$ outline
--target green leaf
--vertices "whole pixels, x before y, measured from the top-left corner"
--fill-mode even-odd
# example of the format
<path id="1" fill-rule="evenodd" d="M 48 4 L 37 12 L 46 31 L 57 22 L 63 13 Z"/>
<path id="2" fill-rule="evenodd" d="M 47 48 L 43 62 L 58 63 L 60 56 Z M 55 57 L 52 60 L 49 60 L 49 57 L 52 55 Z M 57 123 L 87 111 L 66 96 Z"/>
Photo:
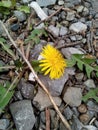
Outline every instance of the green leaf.
<path id="1" fill-rule="evenodd" d="M 33 60 L 31 63 L 31 64 L 35 71 L 41 73 L 41 67 L 38 65 L 40 64 L 38 60 Z"/>
<path id="2" fill-rule="evenodd" d="M 43 29 L 34 29 L 25 41 L 27 44 L 28 41 L 32 41 L 33 45 L 34 43 L 37 44 L 40 42 L 40 38 L 43 34 L 46 38 L 48 36 L 45 30 Z"/>
<path id="3" fill-rule="evenodd" d="M 0 2 L 0 6 L 8 8 L 10 8 L 12 4 L 11 1 L 5 0 L 4 0 Z"/>
<path id="4" fill-rule="evenodd" d="M 15 61 L 16 57 L 12 50 L 10 49 L 10 45 L 8 44 L 3 43 L 6 41 L 2 38 L 0 38 L 0 43 L 5 51 L 9 54 L 11 55 L 9 56 L 12 56 Z"/>
<path id="5" fill-rule="evenodd" d="M 91 72 L 95 69 L 89 65 L 86 64 L 85 67 L 88 78 L 90 78 L 90 76 Z"/>
<path id="6" fill-rule="evenodd" d="M 73 63 L 75 63 L 76 63 L 78 67 L 82 72 L 85 66 L 86 73 L 88 77 L 89 79 L 90 77 L 90 75 L 92 71 L 94 71 L 98 72 L 98 66 L 92 66 L 93 62 L 94 64 L 96 60 L 95 57 L 91 57 L 87 55 L 83 54 L 73 54 L 72 57 L 72 59 L 71 59 Z M 97 74 L 97 73 L 96 72 L 96 74 Z M 74 64 L 73 64 L 73 65 L 74 65 Z"/>
<path id="7" fill-rule="evenodd" d="M 19 60 L 21 59 L 18 59 L 14 61 L 16 67 L 20 69 L 21 67 L 22 69 L 23 65 L 22 61 Z"/>
<path id="8" fill-rule="evenodd" d="M 30 7 L 28 6 L 20 6 L 16 8 L 20 11 L 22 11 L 26 13 L 30 13 Z"/>
<path id="9" fill-rule="evenodd" d="M 93 99 L 97 101 L 98 103 L 98 96 L 97 98 L 98 94 L 97 96 L 98 92 L 98 88 L 94 88 L 96 89 L 91 89 L 86 95 L 82 97 L 82 100 L 85 102 L 89 100 L 89 99 Z"/>
<path id="10" fill-rule="evenodd" d="M 76 61 L 72 59 L 70 60 L 66 59 L 67 67 L 73 67 L 76 63 Z"/>
<path id="11" fill-rule="evenodd" d="M 0 84 L 0 110 L 4 109 L 12 97 L 14 93 L 14 91 L 10 91 L 8 93 L 6 87 L 4 87 L 4 86 Z M 8 85 L 7 83 L 6 85 Z"/>
<path id="12" fill-rule="evenodd" d="M 0 112 L 2 112 L 2 111 L 7 105 L 12 97 L 14 93 L 14 90 L 18 83 L 20 79 L 19 78 L 19 74 L 18 76 L 14 78 L 13 82 L 11 83 L 7 81 L 5 84 L 6 85 L 0 84 Z"/>

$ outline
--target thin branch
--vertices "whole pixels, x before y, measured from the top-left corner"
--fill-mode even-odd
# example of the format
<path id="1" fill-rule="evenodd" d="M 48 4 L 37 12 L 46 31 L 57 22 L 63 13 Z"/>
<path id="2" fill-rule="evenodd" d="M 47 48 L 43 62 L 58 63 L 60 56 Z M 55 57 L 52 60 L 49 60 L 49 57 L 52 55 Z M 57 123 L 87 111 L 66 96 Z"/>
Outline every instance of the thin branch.
<path id="1" fill-rule="evenodd" d="M 48 90 L 47 90 L 45 86 L 38 77 L 31 65 L 30 63 L 22 53 L 20 49 L 19 49 L 14 41 L 10 35 L 8 31 L 2 21 L 0 19 L 0 22 L 6 33 L 11 42 L 16 49 L 19 53 L 23 59 L 27 64 L 29 68 L 35 77 L 36 80 L 40 85 L 49 97 L 49 98 L 55 109 L 62 121 L 68 130 L 71 130 L 71 128 L 69 124 L 62 114 L 61 113 L 55 102 L 52 97 Z"/>
<path id="2" fill-rule="evenodd" d="M 46 108 L 46 130 L 50 130 L 50 112 L 48 108 Z"/>
<path id="3" fill-rule="evenodd" d="M 48 20 L 58 13 L 63 7 L 62 5 L 59 9 L 46 18 L 47 19 L 42 20 L 35 25 L 36 26 L 37 26 L 43 22 Z"/>

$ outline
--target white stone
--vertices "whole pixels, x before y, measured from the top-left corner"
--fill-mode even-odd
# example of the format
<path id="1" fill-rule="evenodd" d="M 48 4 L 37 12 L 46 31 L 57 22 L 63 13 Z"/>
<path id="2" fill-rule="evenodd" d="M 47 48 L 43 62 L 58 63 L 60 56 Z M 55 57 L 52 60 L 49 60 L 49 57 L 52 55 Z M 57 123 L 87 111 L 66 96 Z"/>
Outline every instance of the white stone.
<path id="1" fill-rule="evenodd" d="M 41 20 L 43 20 L 47 18 L 48 17 L 45 13 L 40 7 L 37 2 L 31 2 L 28 6 L 32 7 L 35 11 Z"/>
<path id="2" fill-rule="evenodd" d="M 33 73 L 31 72 L 29 75 L 29 81 L 31 81 L 35 82 L 35 77 Z"/>
<path id="3" fill-rule="evenodd" d="M 81 32 L 85 32 L 87 29 L 87 25 L 81 22 L 77 22 L 72 24 L 71 25 L 69 28 L 70 30 L 76 32 L 77 33 Z"/>

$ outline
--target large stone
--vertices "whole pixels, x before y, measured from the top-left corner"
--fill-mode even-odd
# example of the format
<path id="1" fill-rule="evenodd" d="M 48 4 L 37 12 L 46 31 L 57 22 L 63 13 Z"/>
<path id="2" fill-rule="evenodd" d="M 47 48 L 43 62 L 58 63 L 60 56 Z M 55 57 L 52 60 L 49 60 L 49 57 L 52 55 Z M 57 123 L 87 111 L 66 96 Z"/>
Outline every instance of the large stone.
<path id="1" fill-rule="evenodd" d="M 39 87 L 38 90 L 38 92 L 34 98 L 33 103 L 40 111 L 43 110 L 48 107 L 52 106 L 52 104 L 47 94 Z M 60 97 L 53 97 L 53 99 L 58 107 L 59 106 L 61 105 L 61 101 Z"/>
<path id="2" fill-rule="evenodd" d="M 56 0 L 36 0 L 38 4 L 42 7 L 46 6 L 53 5 L 56 3 Z"/>
<path id="3" fill-rule="evenodd" d="M 79 106 L 81 104 L 82 98 L 82 92 L 81 88 L 72 87 L 68 87 L 70 88 L 67 88 L 67 90 L 64 94 L 63 100 L 68 104 L 71 106 Z"/>
<path id="4" fill-rule="evenodd" d="M 63 54 L 67 59 L 71 59 L 72 54 L 84 54 L 82 51 L 77 48 L 72 47 L 69 47 L 61 49 L 61 51 Z"/>
<path id="5" fill-rule="evenodd" d="M 33 111 L 32 104 L 31 106 L 31 101 L 27 100 L 21 100 L 23 101 L 19 101 L 11 104 L 10 106 L 10 110 L 14 120 L 16 127 L 17 130 L 31 130 L 33 128 L 35 121 L 35 117 Z"/>
<path id="6" fill-rule="evenodd" d="M 69 75 L 73 75 L 76 73 L 74 71 L 76 70 L 73 68 L 67 68 L 66 70 L 65 68 L 65 73 L 64 74 L 61 78 L 57 79 L 52 79 L 52 80 L 48 77 L 50 76 L 45 76 L 40 74 L 39 77 L 40 79 L 47 88 L 51 94 L 51 95 L 56 96 L 62 95 L 61 94 L 64 87 L 64 85 L 67 81 L 69 77 Z"/>
<path id="7" fill-rule="evenodd" d="M 75 32 L 78 33 L 85 32 L 87 29 L 87 25 L 81 22 L 77 22 L 72 24 L 71 25 L 69 28 L 70 30 Z"/>

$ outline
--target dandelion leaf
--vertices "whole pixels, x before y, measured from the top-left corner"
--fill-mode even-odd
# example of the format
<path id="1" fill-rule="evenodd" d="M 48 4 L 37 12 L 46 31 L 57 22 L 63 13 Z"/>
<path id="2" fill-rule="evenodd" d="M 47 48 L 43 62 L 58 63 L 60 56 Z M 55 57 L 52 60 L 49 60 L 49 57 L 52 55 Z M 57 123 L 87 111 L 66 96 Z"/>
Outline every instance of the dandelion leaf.
<path id="1" fill-rule="evenodd" d="M 15 61 L 16 57 L 14 53 L 10 48 L 10 45 L 6 44 L 5 41 L 6 43 L 5 39 L 1 38 L 0 39 L 0 43 L 5 51 L 11 56 L 14 58 Z"/>
<path id="2" fill-rule="evenodd" d="M 82 100 L 85 102 L 90 99 L 94 99 L 97 103 L 98 101 L 98 97 L 97 96 L 98 92 L 98 88 L 94 88 L 96 89 L 91 89 L 86 95 L 82 97 Z"/>
<path id="3" fill-rule="evenodd" d="M 11 91 L 7 91 L 8 89 L 7 88 L 0 84 L 0 111 L 2 111 L 6 106 L 8 104 L 14 93 L 14 91 L 12 89 Z M 8 84 L 7 83 L 7 85 L 8 85 Z"/>
<path id="4" fill-rule="evenodd" d="M 91 72 L 95 69 L 89 65 L 88 66 L 86 63 L 85 68 L 88 78 L 90 78 L 90 76 Z"/>
<path id="5" fill-rule="evenodd" d="M 83 54 L 73 54 L 72 57 L 72 61 L 76 62 L 77 65 L 80 70 L 83 71 L 83 68 L 85 68 L 87 76 L 88 76 L 89 79 L 90 77 L 90 75 L 92 71 L 94 71 L 98 72 L 98 68 L 93 67 L 92 64 L 93 63 L 96 61 L 95 57 L 88 57 L 87 55 Z"/>

